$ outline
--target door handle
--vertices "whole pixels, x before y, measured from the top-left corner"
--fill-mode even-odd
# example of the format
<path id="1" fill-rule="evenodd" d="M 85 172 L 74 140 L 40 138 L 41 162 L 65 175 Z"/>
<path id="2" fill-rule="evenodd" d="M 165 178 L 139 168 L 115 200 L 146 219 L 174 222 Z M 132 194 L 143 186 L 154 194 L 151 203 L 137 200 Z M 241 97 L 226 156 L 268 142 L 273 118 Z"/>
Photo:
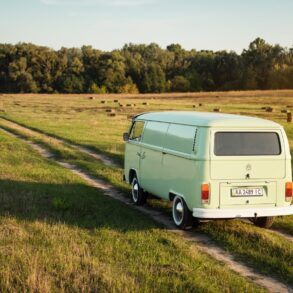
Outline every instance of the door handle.
<path id="1" fill-rule="evenodd" d="M 144 152 L 140 155 L 141 159 L 143 159 L 145 158 L 145 152 Z"/>

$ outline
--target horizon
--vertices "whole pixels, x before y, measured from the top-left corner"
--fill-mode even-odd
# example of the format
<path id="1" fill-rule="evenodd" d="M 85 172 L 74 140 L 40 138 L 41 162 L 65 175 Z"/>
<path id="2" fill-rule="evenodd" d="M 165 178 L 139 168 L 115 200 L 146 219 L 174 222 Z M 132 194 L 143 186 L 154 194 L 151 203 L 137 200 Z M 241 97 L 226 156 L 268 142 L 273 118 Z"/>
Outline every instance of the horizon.
<path id="1" fill-rule="evenodd" d="M 111 51 L 122 48 L 126 44 L 146 44 L 155 43 L 164 48 L 169 45 L 178 43 L 186 50 L 234 51 L 239 54 L 248 47 L 249 43 L 258 37 L 273 45 L 278 44 L 283 47 L 288 48 L 292 47 L 293 20 L 290 15 L 293 10 L 293 3 L 288 0 L 282 0 L 278 2 L 261 0 L 254 4 L 252 0 L 244 2 L 225 0 L 219 2 L 211 0 L 205 2 L 186 0 L 182 3 L 164 0 L 29 0 L 22 2 L 15 0 L 0 4 L 0 25 L 6 29 L 0 31 L 0 42 L 13 44 L 22 43 L 30 43 L 40 46 L 45 46 L 58 51 L 61 47 L 72 48 L 79 48 L 85 45 L 104 51 Z"/>
<path id="2" fill-rule="evenodd" d="M 165 45 L 167 46 L 162 46 L 159 44 L 154 42 L 148 43 L 127 43 L 123 44 L 120 48 L 115 48 L 108 50 L 104 50 L 100 48 L 93 46 L 89 44 L 77 46 L 70 47 L 68 46 L 62 46 L 58 48 L 56 48 L 46 45 L 30 42 L 21 42 L 11 43 L 3 42 L 5 43 L 0 42 L 0 44 L 17 46 L 19 44 L 30 44 L 39 47 L 45 47 L 50 49 L 54 51 L 58 51 L 62 49 L 62 48 L 69 49 L 80 49 L 84 46 L 88 46 L 95 50 L 99 50 L 102 52 L 111 52 L 117 50 L 122 50 L 124 46 L 128 45 L 132 45 L 136 46 L 143 45 L 148 46 L 152 44 L 155 44 L 159 46 L 162 50 L 166 50 L 169 45 L 177 44 L 181 46 L 183 50 L 187 51 L 191 51 L 194 50 L 197 52 L 206 51 L 210 51 L 214 53 L 225 51 L 229 53 L 234 52 L 239 55 L 240 55 L 244 52 L 243 51 L 247 49 L 251 42 L 255 41 L 258 38 L 263 39 L 259 37 L 256 37 L 255 39 L 248 42 L 247 46 L 240 51 L 238 51 L 227 49 L 217 50 L 207 49 L 203 48 L 199 50 L 195 48 L 187 49 L 183 47 L 180 43 L 172 43 Z M 292 48 L 293 50 L 293 45 L 290 47 L 283 46 L 282 44 L 278 43 L 273 44 L 268 42 L 264 38 L 264 41 L 268 44 L 273 46 L 276 45 L 280 45 L 282 48 L 290 50 Z"/>

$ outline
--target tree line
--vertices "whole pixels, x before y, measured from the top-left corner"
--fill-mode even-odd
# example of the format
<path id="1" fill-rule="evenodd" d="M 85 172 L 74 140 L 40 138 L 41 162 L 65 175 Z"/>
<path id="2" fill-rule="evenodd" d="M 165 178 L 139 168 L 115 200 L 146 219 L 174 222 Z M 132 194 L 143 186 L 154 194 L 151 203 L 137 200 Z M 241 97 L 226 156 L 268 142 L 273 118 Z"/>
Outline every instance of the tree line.
<path id="1" fill-rule="evenodd" d="M 0 91 L 14 93 L 127 93 L 216 91 L 237 90 L 272 89 L 293 89 L 293 47 L 288 49 L 277 45 L 272 45 L 260 38 L 256 38 L 241 54 L 231 51 L 185 50 L 178 44 L 172 44 L 163 49 L 154 43 L 148 45 L 140 44 L 127 44 L 122 49 L 106 52 L 87 46 L 80 48 L 63 48 L 56 50 L 28 43 L 8 44 L 0 44 Z"/>

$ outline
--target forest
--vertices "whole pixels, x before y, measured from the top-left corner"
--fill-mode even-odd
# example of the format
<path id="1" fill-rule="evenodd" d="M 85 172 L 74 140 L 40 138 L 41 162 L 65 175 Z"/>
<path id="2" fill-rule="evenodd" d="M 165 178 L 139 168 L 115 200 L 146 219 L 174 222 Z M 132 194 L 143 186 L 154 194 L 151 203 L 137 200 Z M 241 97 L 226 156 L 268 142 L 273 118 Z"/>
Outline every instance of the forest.
<path id="1" fill-rule="evenodd" d="M 57 50 L 28 43 L 8 44 L 0 44 L 0 92 L 8 93 L 146 93 L 216 91 L 270 89 L 293 89 L 293 47 L 285 48 L 277 44 L 271 45 L 261 38 L 257 38 L 249 44 L 248 48 L 243 50 L 240 55 L 233 51 L 186 50 L 179 44 L 172 44 L 163 49 L 159 45 L 152 43 L 148 45 L 142 44 L 126 44 L 122 49 L 105 52 L 89 46 L 84 46 L 80 48 L 62 48 Z"/>

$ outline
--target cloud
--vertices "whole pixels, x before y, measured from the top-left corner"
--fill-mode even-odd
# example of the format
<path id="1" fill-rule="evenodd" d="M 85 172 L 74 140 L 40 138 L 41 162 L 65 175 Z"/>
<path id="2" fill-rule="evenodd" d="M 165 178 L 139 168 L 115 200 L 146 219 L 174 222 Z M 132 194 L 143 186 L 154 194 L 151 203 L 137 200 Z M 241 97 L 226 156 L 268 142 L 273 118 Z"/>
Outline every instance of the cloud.
<path id="1" fill-rule="evenodd" d="M 119 6 L 123 7 L 124 6 L 132 7 L 144 5 L 153 3 L 153 0 L 41 0 L 42 3 L 48 5 L 70 6 L 96 6 L 96 5 Z"/>

